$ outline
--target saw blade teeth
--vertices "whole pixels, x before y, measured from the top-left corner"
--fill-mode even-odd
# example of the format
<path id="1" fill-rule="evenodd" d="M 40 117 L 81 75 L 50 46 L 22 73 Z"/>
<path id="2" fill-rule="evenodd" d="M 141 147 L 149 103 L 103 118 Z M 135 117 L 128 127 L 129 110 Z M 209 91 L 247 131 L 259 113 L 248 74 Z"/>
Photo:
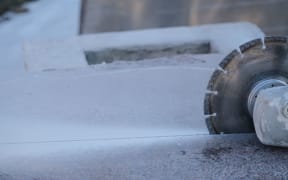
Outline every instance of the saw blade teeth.
<path id="1" fill-rule="evenodd" d="M 262 47 L 262 49 L 265 50 L 266 48 L 265 39 L 264 35 L 262 39 L 261 37 Z"/>
<path id="2" fill-rule="evenodd" d="M 211 77 L 209 83 L 208 81 L 207 90 L 215 91 L 213 90 L 215 90 L 215 86 L 214 88 L 215 83 L 219 77 L 220 76 L 224 73 L 223 72 L 219 70 L 216 69 L 213 73 Z"/>
<path id="3" fill-rule="evenodd" d="M 267 43 L 272 42 L 276 42 L 287 43 L 287 37 L 279 36 L 267 36 L 269 37 L 265 37 L 264 42 Z"/>
<path id="4" fill-rule="evenodd" d="M 204 101 L 204 115 L 207 115 L 212 113 L 211 106 L 210 101 L 211 103 L 211 94 L 205 94 Z"/>
<path id="5" fill-rule="evenodd" d="M 217 115 L 216 113 L 211 113 L 213 114 L 209 114 L 205 115 L 205 118 L 214 117 L 218 116 Z"/>
<path id="6" fill-rule="evenodd" d="M 212 113 L 210 101 L 211 99 L 211 95 L 210 94 L 206 94 L 204 100 L 204 115 L 211 114 Z"/>
<path id="7" fill-rule="evenodd" d="M 229 63 L 234 57 L 238 55 L 238 51 L 236 50 L 234 50 L 226 56 L 220 63 L 219 66 L 223 68 L 224 70 L 226 67 L 228 63 L 229 65 Z"/>
<path id="8" fill-rule="evenodd" d="M 245 58 L 244 57 L 244 55 L 241 50 L 239 46 L 236 50 L 237 50 L 237 51 L 240 55 L 241 59 Z"/>
<path id="9" fill-rule="evenodd" d="M 224 69 L 219 65 L 217 68 L 217 70 L 219 70 L 225 74 L 227 74 L 229 72 Z"/>
<path id="10" fill-rule="evenodd" d="M 253 40 L 241 45 L 240 44 L 240 49 L 242 53 L 244 53 L 248 50 L 258 45 L 262 45 L 262 41 L 261 38 L 260 38 Z"/>
<path id="11" fill-rule="evenodd" d="M 218 95 L 218 91 L 216 91 L 206 90 L 206 94 Z"/>
<path id="12" fill-rule="evenodd" d="M 209 118 L 205 118 L 206 125 L 208 129 L 210 135 L 211 134 L 217 134 L 217 132 L 214 127 L 213 123 L 213 119 L 215 118 L 211 117 L 207 117 Z"/>

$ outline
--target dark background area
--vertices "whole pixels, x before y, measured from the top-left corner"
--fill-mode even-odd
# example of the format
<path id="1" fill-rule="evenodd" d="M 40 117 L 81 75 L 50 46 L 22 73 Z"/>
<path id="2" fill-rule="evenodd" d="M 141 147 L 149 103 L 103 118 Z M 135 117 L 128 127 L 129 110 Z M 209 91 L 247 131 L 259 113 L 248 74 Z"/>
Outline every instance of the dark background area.
<path id="1" fill-rule="evenodd" d="M 21 7 L 22 4 L 26 2 L 35 1 L 37 0 L 0 0 L 0 15 L 1 15 L 10 10 L 17 12 L 27 11 L 27 9 Z"/>
<path id="2" fill-rule="evenodd" d="M 80 33 L 83 34 L 100 32 L 119 31 L 152 28 L 160 27 L 183 26 L 228 22 L 248 21 L 256 24 L 268 35 L 288 35 L 288 10 L 288 0 L 201 0 L 82 0 L 82 8 Z"/>

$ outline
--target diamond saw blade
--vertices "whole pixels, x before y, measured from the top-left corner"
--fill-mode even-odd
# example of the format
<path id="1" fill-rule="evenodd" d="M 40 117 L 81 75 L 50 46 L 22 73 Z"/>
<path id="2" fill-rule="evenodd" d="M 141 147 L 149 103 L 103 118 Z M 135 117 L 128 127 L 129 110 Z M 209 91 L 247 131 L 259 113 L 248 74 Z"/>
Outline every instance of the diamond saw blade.
<path id="1" fill-rule="evenodd" d="M 247 107 L 247 101 L 249 93 L 255 84 L 260 81 L 268 78 L 280 79 L 287 82 L 288 76 L 288 52 L 287 37 L 267 37 L 263 39 L 255 39 L 240 46 L 238 50 L 233 51 L 223 59 L 223 61 L 219 64 L 219 68 L 215 70 L 209 82 L 204 102 L 204 112 L 208 129 L 211 134 L 228 133 L 247 133 L 254 132 L 253 120 Z"/>

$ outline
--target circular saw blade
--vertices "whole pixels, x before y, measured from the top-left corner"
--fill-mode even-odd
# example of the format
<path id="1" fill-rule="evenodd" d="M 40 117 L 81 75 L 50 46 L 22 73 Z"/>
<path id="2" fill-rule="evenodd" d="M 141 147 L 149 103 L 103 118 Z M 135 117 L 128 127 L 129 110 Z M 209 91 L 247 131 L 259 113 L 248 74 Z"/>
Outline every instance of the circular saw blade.
<path id="1" fill-rule="evenodd" d="M 219 69 L 215 70 L 209 82 L 204 102 L 204 113 L 206 116 L 206 122 L 209 132 L 213 134 L 224 133 L 247 133 L 254 132 L 253 120 L 247 108 L 247 100 L 250 91 L 254 84 L 266 78 L 271 78 L 284 79 L 287 83 L 288 75 L 288 54 L 287 37 L 266 37 L 264 40 L 258 39 L 246 43 L 240 46 L 239 50 L 234 50 L 227 56 L 223 60 L 219 65 Z"/>

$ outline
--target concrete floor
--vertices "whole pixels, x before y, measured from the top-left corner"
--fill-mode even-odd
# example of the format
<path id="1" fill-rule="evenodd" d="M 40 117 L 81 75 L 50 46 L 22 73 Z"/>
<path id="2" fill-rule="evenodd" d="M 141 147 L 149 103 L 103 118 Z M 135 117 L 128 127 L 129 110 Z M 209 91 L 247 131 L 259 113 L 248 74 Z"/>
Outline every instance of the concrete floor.
<path id="1" fill-rule="evenodd" d="M 182 179 L 184 180 L 197 179 L 285 179 L 288 175 L 288 169 L 287 165 L 288 159 L 288 150 L 279 148 L 266 147 L 259 143 L 257 139 L 254 135 L 223 135 L 219 136 L 201 135 L 194 136 L 166 137 L 133 139 L 111 140 L 109 145 L 101 144 L 102 140 L 86 141 L 38 143 L 22 144 L 1 144 L 0 171 L 0 180 L 30 180 L 34 179 L 49 180 L 88 180 L 93 179 L 106 180 L 131 179 L 144 180 L 148 179 L 159 180 L 169 180 Z"/>
<path id="2" fill-rule="evenodd" d="M 233 0 L 235 1 L 227 0 L 165 0 L 110 0 L 83 0 L 81 23 L 80 32 L 84 34 L 91 33 L 113 31 L 119 31 L 135 29 L 152 28 L 163 27 L 195 25 L 229 22 L 245 21 L 254 23 L 260 27 L 268 35 L 284 35 L 288 34 L 288 26 L 287 15 L 288 2 L 284 0 Z"/>

